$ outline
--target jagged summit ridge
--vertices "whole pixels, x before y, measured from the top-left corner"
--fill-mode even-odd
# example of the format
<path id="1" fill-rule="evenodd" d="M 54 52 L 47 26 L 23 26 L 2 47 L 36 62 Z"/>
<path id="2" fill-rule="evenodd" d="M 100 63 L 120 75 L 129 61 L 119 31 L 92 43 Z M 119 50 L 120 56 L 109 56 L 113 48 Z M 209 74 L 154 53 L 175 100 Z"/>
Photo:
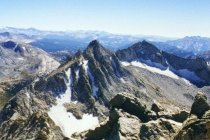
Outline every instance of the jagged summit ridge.
<path id="1" fill-rule="evenodd" d="M 101 47 L 102 46 L 98 40 L 94 40 L 90 42 L 88 46 L 88 48 L 91 47 Z"/>
<path id="2" fill-rule="evenodd" d="M 167 66 L 166 61 L 160 50 L 153 45 L 149 43 L 146 41 L 141 41 L 143 42 L 139 42 L 126 49 L 120 50 L 117 51 L 116 54 L 121 61 L 132 61 L 134 60 L 147 61 L 147 60 L 152 62 L 159 63 L 164 66 L 166 67 Z"/>
<path id="3" fill-rule="evenodd" d="M 114 54 L 112 53 L 107 49 L 102 46 L 98 40 L 94 40 L 90 42 L 88 46 L 84 51 L 84 53 L 83 51 L 84 56 L 91 55 L 89 56 L 94 56 L 94 57 L 99 59 L 101 57 L 105 58 L 102 56 L 110 56 L 110 57 Z"/>
<path id="4" fill-rule="evenodd" d="M 169 69 L 170 70 L 179 76 L 185 78 L 198 86 L 207 84 L 207 86 L 210 82 L 210 71 L 205 60 L 199 57 L 190 59 L 191 58 L 182 58 L 166 52 L 160 50 L 156 47 L 150 43 L 144 41 L 135 44 L 128 48 L 127 49 L 119 50 L 116 53 L 117 57 L 122 61 L 126 61 L 128 62 L 135 61 L 139 61 L 147 65 L 154 67 L 156 67 L 163 70 Z"/>
<path id="5" fill-rule="evenodd" d="M 70 122 L 68 114 L 71 114 L 70 119 L 75 119 L 75 122 L 82 122 L 88 113 L 96 122 L 102 123 L 102 129 L 100 125 L 95 131 L 103 132 L 101 137 L 104 138 L 109 133 L 108 138 L 112 139 L 117 138 L 130 138 L 135 139 L 142 138 L 142 139 L 150 137 L 151 139 L 163 137 L 169 139 L 172 137 L 171 132 L 173 132 L 173 137 L 180 128 L 180 125 L 186 118 L 196 92 L 198 89 L 192 85 L 186 85 L 182 80 L 163 76 L 159 74 L 152 73 L 147 70 L 136 67 L 123 65 L 121 58 L 117 54 L 122 52 L 114 53 L 106 49 L 97 41 L 92 41 L 82 53 L 81 51 L 67 62 L 51 73 L 45 76 L 40 77 L 19 92 L 15 93 L 15 97 L 11 99 L 9 103 L 4 108 L 2 112 L 4 119 L 1 123 L 5 127 L 0 128 L 0 138 L 4 138 L 29 139 L 31 135 L 36 138 L 42 136 L 47 139 L 64 139 L 65 136 L 70 137 L 78 135 L 72 133 L 78 130 L 72 131 L 71 127 L 75 127 L 63 121 Z M 162 59 L 167 60 L 163 52 L 146 42 L 141 42 L 136 44 L 136 51 L 131 47 L 129 51 L 125 49 L 123 53 L 131 55 L 135 53 L 135 57 L 131 57 L 139 60 L 145 58 L 152 61 L 158 58 L 157 63 L 161 64 Z M 32 125 L 36 127 L 27 135 L 23 135 Z M 91 130 L 91 132 L 86 131 L 91 138 L 98 135 Z M 60 114 L 61 110 L 66 119 L 62 119 L 54 114 Z M 11 126 L 18 126 L 11 133 L 8 131 Z M 148 133 L 144 130 L 151 130 L 155 128 L 154 132 Z M 156 130 L 162 134 L 157 135 Z M 45 123 L 40 123 L 43 119 Z M 39 128 L 40 124 L 44 127 Z M 164 61 L 168 67 L 167 61 Z M 94 129 L 89 127 L 85 129 Z M 145 64 L 147 61 L 141 62 Z M 61 126 L 65 126 L 65 130 Z M 45 127 L 49 124 L 50 127 Z"/>

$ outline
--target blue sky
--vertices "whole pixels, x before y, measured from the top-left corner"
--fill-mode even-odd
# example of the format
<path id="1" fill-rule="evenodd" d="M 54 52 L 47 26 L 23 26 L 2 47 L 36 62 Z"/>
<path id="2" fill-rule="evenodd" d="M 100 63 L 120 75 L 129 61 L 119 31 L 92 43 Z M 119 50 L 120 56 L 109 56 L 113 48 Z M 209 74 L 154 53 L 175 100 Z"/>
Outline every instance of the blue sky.
<path id="1" fill-rule="evenodd" d="M 113 33 L 130 34 L 155 35 L 174 37 L 179 37 L 195 35 L 206 36 L 210 37 L 210 0 L 0 0 L 0 26 L 7 26 L 23 28 L 27 28 L 32 27 L 45 30 L 96 30 L 105 31 Z"/>

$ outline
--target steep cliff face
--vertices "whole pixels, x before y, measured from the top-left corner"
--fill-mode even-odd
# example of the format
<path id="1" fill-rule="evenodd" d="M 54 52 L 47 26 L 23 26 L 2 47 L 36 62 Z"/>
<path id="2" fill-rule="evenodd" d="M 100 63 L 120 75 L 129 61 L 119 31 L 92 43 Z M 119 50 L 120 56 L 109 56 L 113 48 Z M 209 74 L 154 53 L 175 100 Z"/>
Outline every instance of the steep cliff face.
<path id="1" fill-rule="evenodd" d="M 163 67 L 167 67 L 168 66 L 166 60 L 162 54 L 162 52 L 157 48 L 153 45 L 145 41 L 143 41 L 135 44 L 128 48 L 122 50 L 118 50 L 116 53 L 117 57 L 122 61 L 126 61 L 130 62 L 136 60 L 142 61 L 144 62 L 149 61 L 162 65 Z M 148 63 L 150 62 L 147 62 Z"/>
<path id="2" fill-rule="evenodd" d="M 125 77 L 129 74 L 128 73 L 123 67 L 122 68 L 118 59 L 114 53 L 112 53 L 103 47 L 99 42 L 95 40 L 96 41 L 92 41 L 84 52 L 83 55 L 84 55 L 84 59 L 87 60 L 87 68 L 86 66 L 87 71 L 87 75 L 90 81 L 91 81 L 90 85 L 94 88 L 99 90 L 95 91 L 92 89 L 94 97 L 101 101 L 105 103 L 106 105 L 112 96 L 113 98 L 113 93 L 117 92 L 117 88 L 116 88 L 119 84 L 123 84 L 122 83 L 121 77 Z M 104 94 L 106 90 L 107 94 Z"/>
<path id="3" fill-rule="evenodd" d="M 168 139 L 173 138 L 180 128 L 180 123 L 186 120 L 196 92 L 200 90 L 189 82 L 177 76 L 168 76 L 139 67 L 133 63 L 122 63 L 121 58 L 118 54 L 113 53 L 103 47 L 98 41 L 93 40 L 83 52 L 79 52 L 71 59 L 53 71 L 41 77 L 34 77 L 24 86 L 15 91 L 14 95 L 4 106 L 0 113 L 0 139 L 47 139 L 52 140 L 72 138 L 80 139 L 84 138 L 91 139 L 97 138 L 98 139 L 159 139 L 163 138 Z M 145 54 L 144 58 L 152 59 L 156 63 L 160 63 L 167 66 L 168 64 L 161 52 L 151 46 L 152 52 L 162 54 L 157 56 L 153 55 Z"/>

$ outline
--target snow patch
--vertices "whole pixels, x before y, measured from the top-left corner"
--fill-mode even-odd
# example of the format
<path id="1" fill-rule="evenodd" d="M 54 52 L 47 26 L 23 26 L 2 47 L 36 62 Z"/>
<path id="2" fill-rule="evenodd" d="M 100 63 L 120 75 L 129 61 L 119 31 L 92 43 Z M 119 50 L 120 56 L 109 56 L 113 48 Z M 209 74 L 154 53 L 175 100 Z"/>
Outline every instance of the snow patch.
<path id="1" fill-rule="evenodd" d="M 184 78 L 179 78 L 182 79 L 185 83 L 186 84 L 190 86 L 192 85 L 190 81 Z"/>
<path id="2" fill-rule="evenodd" d="M 151 67 L 155 67 L 161 69 L 161 70 L 165 70 L 167 68 L 165 67 L 161 64 L 159 63 L 153 62 L 150 60 L 141 60 L 143 63 Z M 165 62 L 169 65 L 167 61 Z"/>
<path id="3" fill-rule="evenodd" d="M 26 49 L 23 45 L 22 49 L 25 51 Z"/>
<path id="4" fill-rule="evenodd" d="M 125 66 L 128 66 L 129 64 L 133 66 L 139 67 L 145 69 L 146 69 L 154 73 L 156 73 L 170 77 L 175 79 L 179 79 L 179 77 L 171 71 L 170 71 L 168 67 L 166 70 L 162 70 L 158 68 L 149 66 L 143 63 L 136 61 L 132 61 L 132 62 L 128 64 L 128 62 L 124 63 L 126 62 L 121 63 Z"/>
<path id="5" fill-rule="evenodd" d="M 37 78 L 33 81 L 36 82 L 37 82 L 41 79 Z"/>
<path id="6" fill-rule="evenodd" d="M 86 74 L 88 70 L 88 60 L 84 60 L 82 65 L 85 70 Z"/>
<path id="7" fill-rule="evenodd" d="M 16 58 L 21 61 L 23 61 L 25 59 L 21 57 Z"/>
<path id="8" fill-rule="evenodd" d="M 121 61 L 121 64 L 124 66 L 130 66 L 131 64 L 129 62 Z"/>
<path id="9" fill-rule="evenodd" d="M 176 70 L 172 68 L 169 66 L 167 69 L 163 70 L 162 70 L 160 65 L 160 68 L 155 67 L 159 65 L 155 64 L 154 64 L 155 66 L 153 67 L 148 65 L 141 62 L 135 61 L 131 61 L 133 62 L 128 63 L 130 62 L 122 62 L 120 63 L 124 66 L 130 66 L 130 65 L 138 67 L 149 70 L 150 71 L 154 73 L 156 73 L 167 76 L 174 79 L 180 79 L 184 81 L 187 85 L 192 85 L 190 81 L 193 80 L 191 81 L 196 81 L 203 82 L 203 80 L 198 77 L 195 73 L 190 71 L 186 69 Z M 148 60 L 147 62 L 149 62 Z M 190 80 L 187 80 L 188 79 Z"/>
<path id="10" fill-rule="evenodd" d="M 172 124 L 174 124 L 181 127 L 182 125 L 183 124 L 169 119 L 168 120 L 164 119 L 164 120 L 168 121 Z"/>
<path id="11" fill-rule="evenodd" d="M 28 92 L 25 93 L 27 98 L 30 99 L 30 96 Z"/>
<path id="12" fill-rule="evenodd" d="M 122 78 L 120 78 L 120 80 L 122 83 L 126 83 L 124 79 Z"/>
<path id="13" fill-rule="evenodd" d="M 63 105 L 65 104 L 63 103 L 70 103 L 71 101 L 71 69 L 69 68 L 66 73 L 66 74 L 68 77 L 68 82 L 66 82 L 67 89 L 66 92 L 59 97 L 56 98 L 57 102 L 57 105 L 51 107 L 49 112 L 48 113 L 51 118 L 55 123 L 57 125 L 61 128 L 62 131 L 65 136 L 70 138 L 73 133 L 77 132 L 81 132 L 97 126 L 99 124 L 98 119 L 98 117 L 95 117 L 91 114 L 84 114 L 82 119 L 79 119 L 79 120 L 74 117 L 72 113 L 66 111 L 66 109 Z"/>
<path id="14" fill-rule="evenodd" d="M 75 72 L 76 74 L 76 78 L 78 81 L 79 77 L 79 69 L 78 68 Z"/>

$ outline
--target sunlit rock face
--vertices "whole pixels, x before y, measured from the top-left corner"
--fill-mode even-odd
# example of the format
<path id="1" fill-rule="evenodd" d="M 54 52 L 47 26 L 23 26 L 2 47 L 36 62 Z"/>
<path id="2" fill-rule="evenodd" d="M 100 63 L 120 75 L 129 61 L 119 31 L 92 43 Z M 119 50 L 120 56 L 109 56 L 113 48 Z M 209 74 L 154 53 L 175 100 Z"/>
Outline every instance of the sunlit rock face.
<path id="1" fill-rule="evenodd" d="M 183 124 L 182 128 L 181 129 L 178 133 L 175 138 L 175 140 L 179 140 L 181 139 L 185 140 L 189 140 L 206 139 L 204 140 L 210 139 L 210 117 L 209 115 L 210 111 L 210 107 L 208 103 L 207 104 L 207 99 L 206 95 L 202 93 L 198 93 L 195 98 L 195 100 L 191 108 L 190 116 L 188 118 Z"/>
<path id="2" fill-rule="evenodd" d="M 60 64 L 55 60 L 48 54 L 42 50 L 35 47 L 30 46 L 29 44 L 13 42 L 14 41 L 8 41 L 4 42 L 0 42 L 0 64 L 1 70 L 0 75 L 0 79 L 5 80 L 11 79 L 12 78 L 17 79 L 26 78 L 32 75 L 41 75 L 46 74 L 56 69 L 57 69 Z"/>
<path id="3" fill-rule="evenodd" d="M 130 62 L 134 61 L 138 61 L 147 65 L 150 66 L 158 68 L 162 70 L 166 70 L 168 69 L 177 75 L 186 79 L 199 86 L 203 85 L 204 84 L 209 84 L 210 82 L 209 75 L 210 77 L 210 71 L 206 62 L 203 58 L 198 57 L 190 59 L 184 58 L 179 57 L 169 53 L 162 51 L 157 48 L 152 44 L 145 41 L 134 44 L 130 47 L 126 49 L 120 50 L 117 51 L 116 54 L 121 61 Z"/>
<path id="4" fill-rule="evenodd" d="M 159 64 L 166 58 L 162 56 L 162 52 L 150 46 L 152 51 L 161 53 L 161 56 L 154 56 L 154 61 L 158 59 L 156 62 L 148 61 L 121 61 L 117 54 L 104 48 L 98 41 L 93 40 L 83 52 L 80 51 L 73 57 L 54 70 L 41 76 L 33 77 L 24 84 L 13 85 L 15 90 L 6 90 L 6 92 L 13 92 L 11 99 L 2 107 L 0 123 L 0 139 L 41 139 L 58 140 L 71 138 L 80 139 L 169 139 L 173 139 L 176 134 L 182 129 L 182 123 L 188 119 L 189 114 L 199 114 L 195 111 L 189 111 L 195 97 L 195 104 L 200 104 L 206 106 L 206 99 L 199 96 L 194 97 L 200 89 L 187 79 L 180 76 L 172 70 L 168 63 L 161 65 Z M 203 111 L 208 112 L 205 108 L 198 117 L 203 116 Z M 7 89 L 1 85 L 3 91 Z M 147 58 L 153 59 L 148 54 Z"/>

